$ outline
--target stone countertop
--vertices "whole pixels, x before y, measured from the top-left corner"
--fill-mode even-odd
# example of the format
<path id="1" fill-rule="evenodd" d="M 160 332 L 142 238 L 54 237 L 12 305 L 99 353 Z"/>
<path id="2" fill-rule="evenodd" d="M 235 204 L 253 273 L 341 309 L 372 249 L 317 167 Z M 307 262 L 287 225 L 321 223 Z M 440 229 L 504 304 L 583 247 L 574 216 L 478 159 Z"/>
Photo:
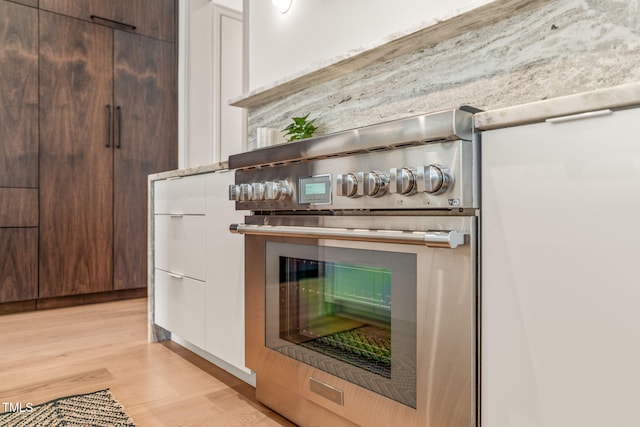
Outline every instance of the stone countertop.
<path id="1" fill-rule="evenodd" d="M 565 116 L 606 109 L 617 109 L 635 106 L 640 106 L 640 82 L 622 85 L 565 96 L 477 113 L 474 117 L 476 129 L 483 131 L 540 122 L 550 118 Z"/>
<path id="2" fill-rule="evenodd" d="M 198 166 L 186 168 L 167 171 L 154 174 L 148 175 L 149 182 L 171 178 L 183 176 L 195 175 L 200 174 L 218 171 L 228 169 L 228 162 L 226 161 L 221 162 Z"/>
<path id="3" fill-rule="evenodd" d="M 541 5 L 552 0 L 473 0 L 458 8 L 453 9 L 405 30 L 397 32 L 339 56 L 311 65 L 305 70 L 254 90 L 230 101 L 230 105 L 247 108 L 257 107 L 288 95 L 364 68 L 372 64 L 384 61 L 443 41 L 502 20 L 521 12 Z"/>

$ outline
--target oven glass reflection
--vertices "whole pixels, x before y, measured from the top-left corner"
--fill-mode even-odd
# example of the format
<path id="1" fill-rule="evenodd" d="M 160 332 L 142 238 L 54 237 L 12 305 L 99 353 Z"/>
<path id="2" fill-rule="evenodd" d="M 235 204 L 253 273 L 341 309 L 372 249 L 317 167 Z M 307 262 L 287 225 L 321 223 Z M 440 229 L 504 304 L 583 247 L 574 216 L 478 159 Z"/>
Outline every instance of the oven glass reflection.
<path id="1" fill-rule="evenodd" d="M 397 253 L 368 250 L 283 244 L 274 243 L 277 254 L 271 252 L 270 262 L 274 264 L 273 280 L 267 286 L 267 319 L 267 346 L 284 354 L 415 408 L 415 339 L 415 254 Z"/>
<path id="2" fill-rule="evenodd" d="M 280 311 L 282 318 L 280 324 L 280 338 L 387 377 L 391 377 L 391 270 L 372 267 L 364 267 L 296 258 L 280 257 L 281 286 Z"/>

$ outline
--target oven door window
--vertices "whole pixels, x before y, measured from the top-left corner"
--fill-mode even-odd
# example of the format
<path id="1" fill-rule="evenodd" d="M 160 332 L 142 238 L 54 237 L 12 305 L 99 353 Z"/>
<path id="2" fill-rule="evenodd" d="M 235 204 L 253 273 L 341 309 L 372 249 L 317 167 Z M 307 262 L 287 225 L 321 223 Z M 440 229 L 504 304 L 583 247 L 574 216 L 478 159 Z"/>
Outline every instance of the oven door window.
<path id="1" fill-rule="evenodd" d="M 266 345 L 271 349 L 414 408 L 416 403 L 416 254 L 339 247 L 304 245 L 275 242 L 267 242 L 266 255 Z"/>

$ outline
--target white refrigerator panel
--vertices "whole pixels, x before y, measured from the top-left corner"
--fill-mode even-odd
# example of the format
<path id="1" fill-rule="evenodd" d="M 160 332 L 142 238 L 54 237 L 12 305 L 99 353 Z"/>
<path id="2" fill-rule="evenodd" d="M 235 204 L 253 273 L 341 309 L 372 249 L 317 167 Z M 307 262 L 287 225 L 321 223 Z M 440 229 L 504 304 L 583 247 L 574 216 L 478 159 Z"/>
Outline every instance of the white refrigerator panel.
<path id="1" fill-rule="evenodd" d="M 485 427 L 566 427 L 639 426 L 640 418 L 637 408 L 640 395 L 640 109 L 629 109 L 591 118 L 552 123 L 543 123 L 485 132 L 482 140 L 481 335 L 481 421 Z"/>

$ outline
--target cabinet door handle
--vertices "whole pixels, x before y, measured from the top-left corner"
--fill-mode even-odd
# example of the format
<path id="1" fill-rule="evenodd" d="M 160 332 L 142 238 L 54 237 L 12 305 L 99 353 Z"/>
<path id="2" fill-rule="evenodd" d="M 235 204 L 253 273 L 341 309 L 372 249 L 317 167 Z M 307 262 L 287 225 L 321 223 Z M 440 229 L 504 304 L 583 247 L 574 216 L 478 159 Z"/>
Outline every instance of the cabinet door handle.
<path id="1" fill-rule="evenodd" d="M 590 118 L 595 117 L 603 116 L 612 114 L 614 112 L 610 109 L 604 109 L 600 110 L 592 111 L 570 115 L 564 116 L 555 117 L 546 119 L 545 121 L 552 124 L 557 123 L 561 123 L 570 121 Z"/>
<path id="2" fill-rule="evenodd" d="M 183 279 L 184 276 L 177 274 L 168 272 L 167 274 L 171 277 L 177 279 L 181 279 L 179 280 Z"/>
<path id="3" fill-rule="evenodd" d="M 113 28 L 129 30 L 134 31 L 136 28 L 136 26 L 129 24 L 109 19 L 101 17 L 95 15 L 91 15 L 90 18 L 93 21 L 98 24 L 104 25 Z"/>
<path id="4" fill-rule="evenodd" d="M 116 109 L 118 125 L 118 140 L 116 148 L 119 149 L 121 148 L 121 136 L 122 122 L 122 118 L 121 107 L 117 105 Z"/>
<path id="5" fill-rule="evenodd" d="M 107 138 L 106 147 L 110 147 L 111 139 L 111 105 L 107 105 L 106 107 L 107 115 Z"/>

